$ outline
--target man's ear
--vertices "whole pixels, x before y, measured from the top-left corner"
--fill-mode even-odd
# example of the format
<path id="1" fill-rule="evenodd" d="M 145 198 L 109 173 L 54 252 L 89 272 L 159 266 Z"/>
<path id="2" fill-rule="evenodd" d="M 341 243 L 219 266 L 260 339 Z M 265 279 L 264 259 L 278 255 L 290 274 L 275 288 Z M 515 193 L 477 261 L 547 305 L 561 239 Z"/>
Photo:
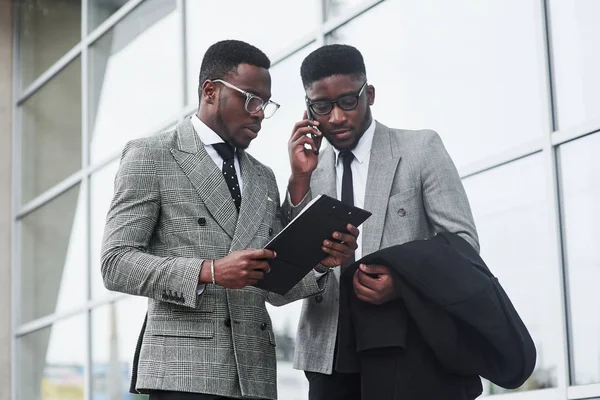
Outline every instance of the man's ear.
<path id="1" fill-rule="evenodd" d="M 367 88 L 367 93 L 368 103 L 370 106 L 374 104 L 375 96 L 375 90 L 374 86 L 370 85 L 368 85 Z"/>
<path id="2" fill-rule="evenodd" d="M 216 99 L 217 94 L 217 90 L 214 84 L 210 80 L 206 80 L 202 85 L 201 92 L 202 101 L 208 104 L 214 104 Z"/>

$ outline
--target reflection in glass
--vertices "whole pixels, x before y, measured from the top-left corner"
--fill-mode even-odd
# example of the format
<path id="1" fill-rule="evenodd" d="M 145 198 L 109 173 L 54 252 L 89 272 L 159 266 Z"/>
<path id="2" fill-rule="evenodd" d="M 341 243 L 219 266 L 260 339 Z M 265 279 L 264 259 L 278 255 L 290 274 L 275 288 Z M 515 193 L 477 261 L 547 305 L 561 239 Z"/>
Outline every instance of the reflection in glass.
<path id="1" fill-rule="evenodd" d="M 430 128 L 438 131 L 459 169 L 471 163 L 483 160 L 489 156 L 541 137 L 546 128 L 548 117 L 543 50 L 544 46 L 540 32 L 542 13 L 540 2 L 515 0 L 495 1 L 460 0 L 449 2 L 434 0 L 415 1 L 385 1 L 331 34 L 327 41 L 355 45 L 364 55 L 369 82 L 377 88 L 373 111 L 375 118 L 390 127 L 410 129 Z"/>
<path id="2" fill-rule="evenodd" d="M 13 3 L 18 8 L 19 20 L 19 50 L 20 60 L 21 88 L 24 89 L 79 42 L 81 37 L 81 1 L 59 0 L 21 0 Z"/>
<path id="3" fill-rule="evenodd" d="M 316 14 L 319 1 L 315 0 L 294 1 L 266 0 L 260 2 L 260 6 L 251 1 L 227 0 L 220 0 L 218 9 L 223 11 L 218 17 L 206 17 L 209 10 L 206 2 L 194 0 L 186 0 L 187 42 L 187 87 L 188 92 L 187 104 L 192 105 L 198 105 L 198 78 L 202 58 L 209 46 L 220 40 L 229 39 L 243 40 L 261 49 L 273 61 L 273 56 L 287 47 L 297 40 L 312 32 L 316 29 L 318 20 Z M 273 99 L 279 102 L 279 98 L 273 94 Z M 293 76 L 298 76 L 296 70 Z"/>
<path id="4" fill-rule="evenodd" d="M 129 296 L 125 299 L 98 308 L 92 311 L 92 320 L 91 324 L 92 340 L 92 400 L 116 399 L 121 400 L 146 399 L 147 396 L 128 394 L 132 367 L 132 362 L 137 340 L 146 312 L 146 298 Z"/>
<path id="5" fill-rule="evenodd" d="M 88 26 L 89 32 L 96 28 L 109 17 L 122 7 L 129 0 L 83 0 L 88 2 Z"/>
<path id="6" fill-rule="evenodd" d="M 28 400 L 84 400 L 84 366 L 86 341 L 83 315 L 80 315 L 58 322 L 51 326 L 28 334 L 18 339 L 17 343 L 18 361 L 18 379 L 17 390 L 19 399 Z"/>
<path id="7" fill-rule="evenodd" d="M 600 46 L 600 26 L 598 22 L 600 15 L 600 3 L 596 0 L 586 0 L 570 1 L 550 0 L 550 9 L 552 40 L 553 71 L 558 117 L 559 128 L 562 129 L 594 119 L 600 119 L 600 98 L 597 94 L 600 90 L 600 54 L 598 50 Z"/>
<path id="8" fill-rule="evenodd" d="M 20 285 L 19 320 L 23 323 L 44 316 L 83 305 L 85 290 L 85 248 L 82 236 L 84 227 L 83 199 L 80 193 L 80 186 L 76 185 L 55 199 L 24 217 L 20 222 L 21 237 L 20 242 Z"/>
<path id="9" fill-rule="evenodd" d="M 561 199 L 563 235 L 567 273 L 571 347 L 571 384 L 578 385 L 600 383 L 600 295 L 598 289 L 600 278 L 600 171 L 596 166 L 600 148 L 600 134 L 597 133 L 562 145 L 559 149 Z"/>
<path id="10" fill-rule="evenodd" d="M 464 183 L 472 208 L 480 239 L 481 255 L 491 270 L 498 278 L 531 334 L 537 349 L 537 364 L 532 376 L 519 390 L 530 390 L 557 386 L 557 367 L 561 354 L 561 308 L 558 273 L 553 267 L 553 252 L 550 247 L 551 240 L 546 183 L 546 179 L 543 169 L 543 158 L 540 153 L 493 169 L 465 179 Z M 493 385 L 486 384 L 486 394 L 502 393 L 506 390 Z"/>
<path id="11" fill-rule="evenodd" d="M 74 173 L 81 168 L 81 63 L 78 57 L 56 76 L 47 83 L 21 106 L 21 155 L 20 159 L 21 167 L 21 201 L 25 203 Z"/>
<path id="12" fill-rule="evenodd" d="M 91 145 L 90 154 L 92 163 L 113 155 L 119 152 L 127 141 L 142 136 L 150 135 L 163 128 L 182 108 L 182 91 L 180 75 L 182 70 L 178 31 L 180 24 L 175 0 L 147 0 L 140 5 L 90 47 L 90 78 L 91 84 L 89 89 L 90 113 L 89 125 Z"/>
<path id="13" fill-rule="evenodd" d="M 324 5 L 325 9 L 325 20 L 331 19 L 337 17 L 354 8 L 362 3 L 365 3 L 365 0 L 326 0 Z"/>
<path id="14" fill-rule="evenodd" d="M 114 179 L 119 165 L 119 161 L 114 161 L 102 169 L 92 175 L 90 179 L 90 235 L 91 295 L 93 299 L 99 298 L 111 293 L 104 286 L 103 279 L 101 273 L 101 248 L 104 229 L 106 218 L 113 195 Z"/>
<path id="15" fill-rule="evenodd" d="M 263 121 L 262 128 L 257 138 L 250 145 L 249 152 L 260 161 L 271 167 L 276 177 L 281 197 L 285 195 L 290 172 L 287 144 L 295 122 L 302 119 L 305 105 L 304 100 L 305 94 L 299 73 L 301 62 L 317 46 L 311 45 L 299 51 L 275 66 L 271 69 L 272 83 L 272 97 L 280 103 L 281 107 L 271 119 Z M 292 369 L 292 362 L 296 332 L 302 304 L 301 300 L 282 307 L 274 307 L 268 306 L 277 340 L 278 393 L 280 399 L 306 400 L 308 391 L 308 384 L 303 372 Z"/>

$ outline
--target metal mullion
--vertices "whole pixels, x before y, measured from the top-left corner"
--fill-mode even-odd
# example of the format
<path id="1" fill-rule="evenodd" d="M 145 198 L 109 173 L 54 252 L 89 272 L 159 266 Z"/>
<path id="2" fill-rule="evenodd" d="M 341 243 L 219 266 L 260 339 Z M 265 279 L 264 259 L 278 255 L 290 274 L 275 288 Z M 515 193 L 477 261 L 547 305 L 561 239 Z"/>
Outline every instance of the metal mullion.
<path id="1" fill-rule="evenodd" d="M 600 384 L 591 384 L 589 385 L 573 386 L 568 388 L 567 392 L 568 396 L 568 399 L 588 399 L 593 397 L 595 398 L 600 396 Z"/>
<path id="2" fill-rule="evenodd" d="M 540 0 L 542 8 L 542 30 L 545 61 L 547 100 L 547 105 L 550 116 L 547 122 L 549 126 L 546 132 L 543 149 L 544 163 L 544 170 L 546 174 L 549 203 L 551 242 L 549 248 L 554 249 L 552 253 L 552 264 L 557 275 L 560 300 L 561 345 L 559 347 L 560 358 L 557 367 L 557 385 L 562 398 L 567 398 L 570 379 L 569 321 L 568 314 L 567 277 L 564 260 L 560 202 L 559 176 L 556 149 L 553 145 L 552 140 L 553 133 L 557 126 L 557 117 L 555 97 L 554 76 L 549 0 Z"/>
<path id="3" fill-rule="evenodd" d="M 185 118 L 184 111 L 186 107 L 188 99 L 188 74 L 187 72 L 188 68 L 187 64 L 188 60 L 187 53 L 187 33 L 186 10 L 186 0 L 177 0 L 177 5 L 176 9 L 178 10 L 180 18 L 180 32 L 181 58 L 180 56 L 182 70 L 180 83 L 182 88 L 181 95 L 181 105 L 179 108 L 181 111 L 178 121 L 182 121 Z"/>
<path id="4" fill-rule="evenodd" d="M 115 292 L 111 292 L 111 293 L 98 299 L 93 299 L 88 301 L 86 305 L 89 309 L 95 309 L 108 304 L 112 303 L 116 303 L 121 300 L 133 297 L 127 294 Z"/>
<path id="5" fill-rule="evenodd" d="M 77 44 L 51 66 L 23 91 L 20 98 L 18 99 L 17 106 L 21 105 L 49 81 L 57 75 L 73 61 L 79 56 L 82 48 L 82 44 L 81 42 Z"/>
<path id="6" fill-rule="evenodd" d="M 554 146 L 558 146 L 569 141 L 583 137 L 596 132 L 600 131 L 600 118 L 598 119 L 594 119 L 563 130 L 556 131 L 552 136 L 552 143 Z"/>
<path id="7" fill-rule="evenodd" d="M 82 207 L 78 212 L 83 212 L 83 216 L 84 270 L 84 294 L 85 298 L 84 327 L 84 400 L 90 400 L 92 397 L 92 360 L 91 350 L 92 346 L 91 329 L 91 320 L 90 311 L 87 305 L 91 290 L 90 286 L 90 267 L 91 263 L 90 246 L 90 180 L 89 175 L 83 173 L 80 189 L 80 196 L 83 196 Z M 87 39 L 89 15 L 88 6 L 90 0 L 81 0 L 81 37 L 84 44 L 81 54 L 81 149 L 82 161 L 81 168 L 83 172 L 88 168 L 90 157 L 89 113 L 89 47 Z"/>
<path id="8" fill-rule="evenodd" d="M 83 304 L 66 311 L 56 312 L 28 322 L 22 323 L 15 333 L 16 337 L 20 337 L 39 330 L 50 326 L 57 321 L 67 319 L 81 314 L 87 310 L 88 308 L 87 304 Z"/>
<path id="9" fill-rule="evenodd" d="M 488 157 L 480 161 L 468 164 L 459 168 L 459 172 L 462 179 L 467 178 L 480 173 L 509 163 L 517 160 L 540 152 L 543 148 L 542 138 L 538 139 L 535 139 Z"/>
<path id="10" fill-rule="evenodd" d="M 16 155 L 20 154 L 21 140 L 20 130 L 21 124 L 20 116 L 21 112 L 17 105 L 21 79 L 19 30 L 20 31 L 19 9 L 20 5 L 16 2 L 11 2 L 13 27 L 13 51 L 12 74 L 13 78 L 12 93 L 12 155 L 11 160 L 12 168 L 11 197 L 12 201 L 11 210 L 11 315 L 11 399 L 18 400 L 18 381 L 20 362 L 18 348 L 17 331 L 20 314 L 20 291 L 20 227 L 17 218 L 17 212 L 20 202 L 21 187 L 20 172 L 20 161 Z"/>
<path id="11" fill-rule="evenodd" d="M 347 13 L 338 17 L 336 17 L 324 22 L 322 27 L 324 36 L 326 36 L 336 29 L 369 10 L 380 3 L 381 3 L 385 0 L 370 0 L 366 1 L 358 7 L 354 8 Z M 324 14 L 324 8 L 323 10 L 323 16 Z"/>
<path id="12" fill-rule="evenodd" d="M 70 176 L 41 194 L 21 207 L 16 214 L 17 219 L 20 219 L 56 198 L 81 182 L 83 177 L 84 172 L 81 169 Z"/>
<path id="13" fill-rule="evenodd" d="M 24 90 L 19 97 L 17 105 L 20 105 L 33 95 L 38 90 L 80 55 L 82 49 L 95 41 L 123 19 L 140 4 L 145 0 L 130 0 L 93 31 L 88 35 L 83 36 L 82 40 L 73 47 L 52 65 Z M 85 23 L 87 30 L 87 16 L 84 22 L 82 19 L 82 27 Z M 15 19 L 18 20 L 18 13 Z"/>
<path id="14" fill-rule="evenodd" d="M 110 16 L 96 28 L 91 32 L 85 36 L 83 45 L 89 46 L 98 39 L 111 29 L 118 23 L 122 20 L 145 0 L 130 0 Z"/>

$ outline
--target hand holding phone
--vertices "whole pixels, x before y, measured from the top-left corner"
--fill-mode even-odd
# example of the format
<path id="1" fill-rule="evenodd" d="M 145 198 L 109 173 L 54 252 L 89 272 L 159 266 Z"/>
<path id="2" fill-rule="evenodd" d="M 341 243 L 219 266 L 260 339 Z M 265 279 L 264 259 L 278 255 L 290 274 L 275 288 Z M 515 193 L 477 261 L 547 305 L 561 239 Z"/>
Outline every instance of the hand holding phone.
<path id="1" fill-rule="evenodd" d="M 310 120 L 314 120 L 313 114 L 309 104 L 308 99 L 305 99 L 306 110 L 307 114 L 307 118 Z M 315 144 L 315 154 L 319 156 L 319 151 L 317 143 L 317 136 L 313 133 L 310 134 L 310 135 L 312 139 Z M 312 125 L 310 125 L 314 128 L 317 128 Z"/>

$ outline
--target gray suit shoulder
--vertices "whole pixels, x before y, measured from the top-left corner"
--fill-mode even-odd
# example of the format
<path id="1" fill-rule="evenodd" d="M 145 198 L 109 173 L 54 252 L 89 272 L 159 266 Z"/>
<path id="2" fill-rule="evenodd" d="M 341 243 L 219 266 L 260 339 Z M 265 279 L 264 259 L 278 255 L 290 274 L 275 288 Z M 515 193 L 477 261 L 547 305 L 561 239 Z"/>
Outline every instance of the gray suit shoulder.
<path id="1" fill-rule="evenodd" d="M 131 140 L 126 143 L 122 152 L 122 156 L 129 151 L 134 149 L 145 150 L 151 153 L 159 151 L 171 151 L 169 150 L 176 147 L 176 129 L 171 130 Z"/>

